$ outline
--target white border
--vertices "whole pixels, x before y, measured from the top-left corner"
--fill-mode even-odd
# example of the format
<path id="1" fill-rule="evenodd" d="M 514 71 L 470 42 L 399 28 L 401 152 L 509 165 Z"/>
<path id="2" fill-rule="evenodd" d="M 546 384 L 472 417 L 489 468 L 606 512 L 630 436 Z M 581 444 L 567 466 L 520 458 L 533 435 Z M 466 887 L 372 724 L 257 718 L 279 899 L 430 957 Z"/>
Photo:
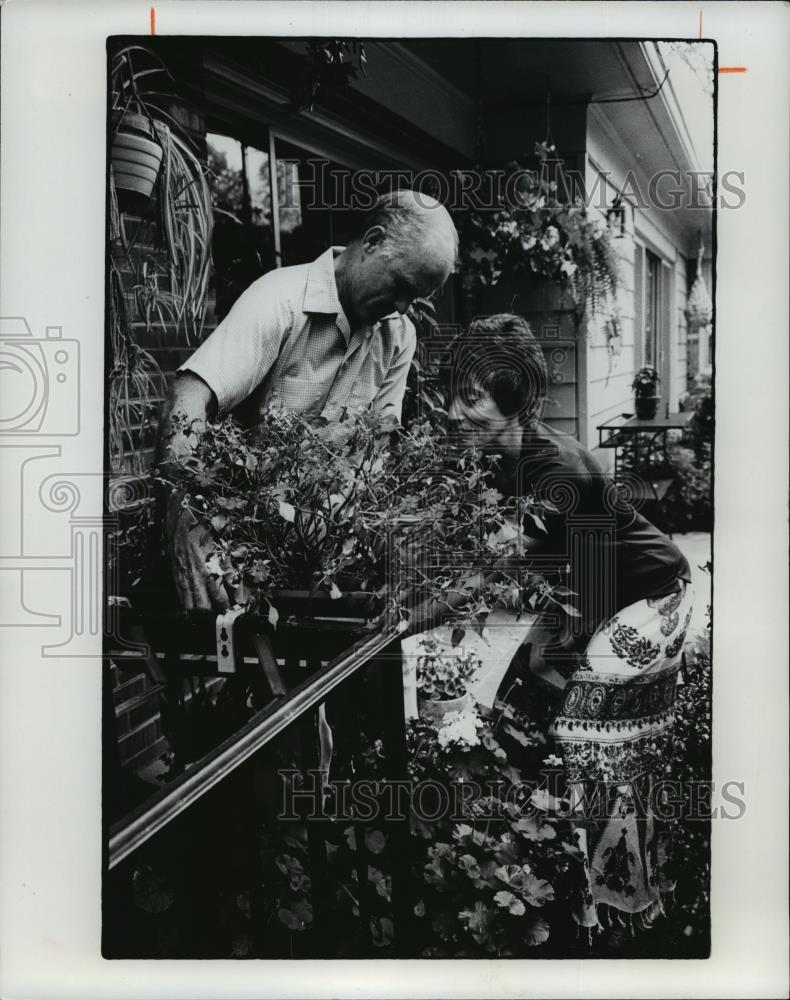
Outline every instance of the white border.
<path id="1" fill-rule="evenodd" d="M 748 813 L 741 821 L 714 823 L 713 958 L 708 961 L 429 962 L 288 963 L 103 961 L 99 956 L 99 661 L 41 661 L 30 629 L 0 630 L 0 704 L 2 825 L 0 829 L 0 994 L 5 998 L 270 997 L 335 996 L 787 997 L 787 651 L 788 150 L 790 35 L 786 4 L 703 4 L 705 36 L 717 39 L 721 65 L 746 65 L 748 73 L 719 76 L 719 168 L 745 171 L 747 202 L 739 211 L 719 212 L 715 594 L 715 778 L 745 781 Z M 37 336 L 54 323 L 83 344 L 83 433 L 62 447 L 76 471 L 101 468 L 105 110 L 105 39 L 108 34 L 149 32 L 148 2 L 12 2 L 2 10 L 2 225 L 0 315 L 25 315 Z M 232 2 L 156 3 L 157 34 L 475 35 L 697 37 L 700 5 L 685 3 L 260 3 Z"/>

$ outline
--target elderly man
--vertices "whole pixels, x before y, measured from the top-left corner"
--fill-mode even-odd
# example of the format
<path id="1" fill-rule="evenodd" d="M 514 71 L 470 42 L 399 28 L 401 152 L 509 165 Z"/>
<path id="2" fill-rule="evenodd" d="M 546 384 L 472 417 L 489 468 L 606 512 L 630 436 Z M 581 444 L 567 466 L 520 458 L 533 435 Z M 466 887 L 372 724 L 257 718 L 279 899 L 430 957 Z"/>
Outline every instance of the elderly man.
<path id="1" fill-rule="evenodd" d="M 416 345 L 415 327 L 404 315 L 413 299 L 429 295 L 443 285 L 454 266 L 459 238 L 445 207 L 428 196 L 405 189 L 382 196 L 366 219 L 361 234 L 345 248 L 330 248 L 314 262 L 275 270 L 256 280 L 240 297 L 226 318 L 179 370 L 164 408 L 161 425 L 160 458 L 182 454 L 188 446 L 182 436 L 172 436 L 170 417 L 176 413 L 185 416 L 198 434 L 204 422 L 233 411 L 245 425 L 254 426 L 265 407 L 278 404 L 311 419 L 332 415 L 344 407 L 371 407 L 399 419 L 409 369 Z M 172 505 L 169 527 L 177 590 L 186 609 L 227 605 L 225 594 L 205 575 L 205 553 L 193 516 Z"/>

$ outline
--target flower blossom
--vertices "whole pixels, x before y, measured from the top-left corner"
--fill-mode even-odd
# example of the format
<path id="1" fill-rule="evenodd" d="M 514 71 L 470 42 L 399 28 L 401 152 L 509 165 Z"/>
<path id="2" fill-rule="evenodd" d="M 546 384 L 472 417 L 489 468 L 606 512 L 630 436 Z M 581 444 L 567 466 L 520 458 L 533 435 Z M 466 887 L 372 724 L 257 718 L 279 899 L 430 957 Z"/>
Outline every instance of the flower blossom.
<path id="1" fill-rule="evenodd" d="M 541 246 L 547 250 L 556 245 L 559 240 L 559 230 L 554 226 L 548 226 L 541 240 Z"/>
<path id="2" fill-rule="evenodd" d="M 437 736 L 439 745 L 444 748 L 455 743 L 463 748 L 469 748 L 480 744 L 478 732 L 483 726 L 483 722 L 478 717 L 474 710 L 468 709 L 462 712 L 449 715 L 439 729 Z"/>

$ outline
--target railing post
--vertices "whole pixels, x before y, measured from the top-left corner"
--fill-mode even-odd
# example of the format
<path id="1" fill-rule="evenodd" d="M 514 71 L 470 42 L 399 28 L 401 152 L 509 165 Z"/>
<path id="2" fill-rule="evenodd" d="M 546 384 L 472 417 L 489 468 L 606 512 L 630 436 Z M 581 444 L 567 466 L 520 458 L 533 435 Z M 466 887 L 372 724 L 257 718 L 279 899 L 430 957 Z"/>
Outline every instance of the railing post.
<path id="1" fill-rule="evenodd" d="M 393 795 L 394 814 L 389 827 L 389 840 L 392 862 L 392 897 L 396 954 L 400 957 L 414 957 L 414 904 L 412 878 L 410 796 Z M 408 759 L 406 743 L 406 723 L 404 710 L 402 656 L 399 638 L 395 639 L 377 655 L 376 661 L 379 666 L 383 690 L 382 738 L 385 752 L 385 779 L 395 782 L 408 782 Z"/>

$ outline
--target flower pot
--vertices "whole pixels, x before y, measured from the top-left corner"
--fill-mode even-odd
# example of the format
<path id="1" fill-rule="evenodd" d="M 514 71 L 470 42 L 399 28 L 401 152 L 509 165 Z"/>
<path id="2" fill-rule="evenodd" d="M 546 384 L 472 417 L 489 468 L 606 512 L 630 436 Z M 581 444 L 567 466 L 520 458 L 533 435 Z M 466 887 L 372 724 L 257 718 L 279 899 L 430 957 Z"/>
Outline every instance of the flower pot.
<path id="1" fill-rule="evenodd" d="M 290 617 L 298 619 L 333 620 L 358 620 L 369 621 L 376 620 L 384 610 L 386 603 L 385 599 L 375 593 L 367 591 L 345 591 L 340 598 L 332 598 L 328 591 L 290 590 L 273 590 L 270 595 L 271 601 L 283 619 Z"/>
<path id="2" fill-rule="evenodd" d="M 447 716 L 463 712 L 472 705 L 472 697 L 470 691 L 457 698 L 443 700 L 419 699 L 419 714 L 421 718 L 434 724 L 439 727 Z"/>
<path id="3" fill-rule="evenodd" d="M 634 400 L 637 419 L 646 420 L 655 419 L 661 397 L 657 395 L 653 396 L 635 396 Z"/>
<path id="4" fill-rule="evenodd" d="M 119 123 L 112 144 L 112 171 L 114 183 L 117 190 L 130 192 L 145 199 L 150 198 L 159 173 L 163 157 L 163 150 L 155 135 L 151 122 L 143 115 L 127 112 Z"/>

